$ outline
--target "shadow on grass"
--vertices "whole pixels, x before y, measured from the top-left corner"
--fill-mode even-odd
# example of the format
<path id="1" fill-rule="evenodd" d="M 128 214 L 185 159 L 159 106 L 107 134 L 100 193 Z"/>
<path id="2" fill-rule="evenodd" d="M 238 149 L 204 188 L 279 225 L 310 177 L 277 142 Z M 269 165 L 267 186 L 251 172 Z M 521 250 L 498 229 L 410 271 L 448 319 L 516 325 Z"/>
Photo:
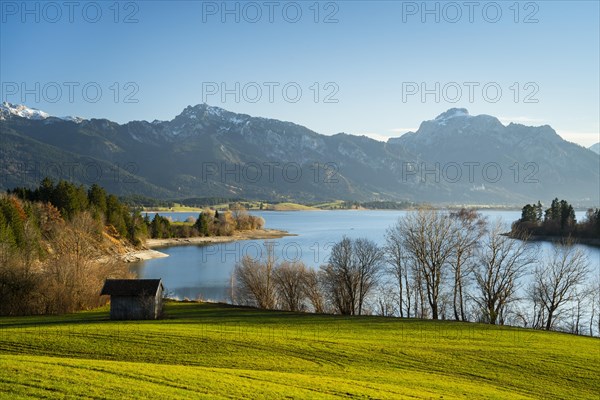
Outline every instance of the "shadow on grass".
<path id="1" fill-rule="evenodd" d="M 77 324 L 85 324 L 102 322 L 106 322 L 110 321 L 109 312 L 107 308 L 103 307 L 104 308 L 61 315 L 24 316 L 12 317 L 0 317 L 0 329 L 11 328 L 17 328 L 21 327 L 26 328 L 34 326 L 53 326 Z"/>

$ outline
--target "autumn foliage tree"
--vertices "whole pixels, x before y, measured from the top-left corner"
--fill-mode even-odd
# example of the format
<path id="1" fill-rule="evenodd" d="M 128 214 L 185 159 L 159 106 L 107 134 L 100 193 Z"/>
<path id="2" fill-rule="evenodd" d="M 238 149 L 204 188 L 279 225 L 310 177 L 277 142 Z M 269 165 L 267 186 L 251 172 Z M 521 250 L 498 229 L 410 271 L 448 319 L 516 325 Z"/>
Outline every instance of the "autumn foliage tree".
<path id="1" fill-rule="evenodd" d="M 65 218 L 59 209 L 50 203 L 34 202 L 20 199 L 14 195 L 0 195 L 0 315 L 14 315 L 60 313 L 69 312 L 97 306 L 102 303 L 99 294 L 102 283 L 106 277 L 122 277 L 128 275 L 127 268 L 120 263 L 111 259 L 102 259 L 105 246 L 102 222 L 92 216 L 90 211 L 77 211 Z"/>

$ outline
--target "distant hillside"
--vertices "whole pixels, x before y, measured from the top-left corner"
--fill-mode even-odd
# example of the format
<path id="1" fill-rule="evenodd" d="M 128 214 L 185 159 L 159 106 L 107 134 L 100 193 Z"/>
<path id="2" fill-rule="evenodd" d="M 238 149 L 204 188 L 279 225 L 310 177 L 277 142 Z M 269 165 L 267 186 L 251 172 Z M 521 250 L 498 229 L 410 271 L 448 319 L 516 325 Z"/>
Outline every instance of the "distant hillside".
<path id="1" fill-rule="evenodd" d="M 461 181 L 473 180 L 463 198 L 510 198 L 514 199 L 539 197 L 543 199 L 557 197 L 551 193 L 567 193 L 569 198 L 574 198 L 577 204 L 598 204 L 598 193 L 600 189 L 599 158 L 579 145 L 564 140 L 549 126 L 531 127 L 512 123 L 505 127 L 496 117 L 485 115 L 472 116 L 464 109 L 450 109 L 433 120 L 423 122 L 416 132 L 410 132 L 398 138 L 390 139 L 388 143 L 401 148 L 423 162 L 430 168 L 437 164 L 446 170 L 446 181 L 456 177 L 457 165 L 461 167 L 458 171 L 463 174 Z M 472 175 L 468 167 L 472 166 Z"/>
<path id="2" fill-rule="evenodd" d="M 87 184 L 98 183 L 114 193 L 162 198 L 214 197 L 255 199 L 275 202 L 376 201 L 410 201 L 442 203 L 518 205 L 541 198 L 568 197 L 576 205 L 597 205 L 599 201 L 598 157 L 582 147 L 563 140 L 548 126 L 534 128 L 511 124 L 504 127 L 494 116 L 470 116 L 466 110 L 453 109 L 430 121 L 424 121 L 418 131 L 384 143 L 362 136 L 355 136 L 342 133 L 331 136 L 322 135 L 293 123 L 238 114 L 204 104 L 187 108 L 171 121 L 133 121 L 122 125 L 104 119 L 56 118 L 42 112 L 5 103 L 0 109 L 2 188 L 26 185 L 35 186 L 45 174 Z"/>
<path id="3" fill-rule="evenodd" d="M 589 149 L 598 154 L 600 154 L 600 143 L 597 143 L 589 147 Z"/>

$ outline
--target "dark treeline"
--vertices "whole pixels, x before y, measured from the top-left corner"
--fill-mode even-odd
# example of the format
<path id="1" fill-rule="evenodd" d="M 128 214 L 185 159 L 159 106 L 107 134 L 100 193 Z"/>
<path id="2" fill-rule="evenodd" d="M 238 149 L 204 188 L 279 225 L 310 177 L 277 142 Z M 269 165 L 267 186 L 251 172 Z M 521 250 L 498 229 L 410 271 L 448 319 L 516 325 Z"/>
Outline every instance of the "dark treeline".
<path id="1" fill-rule="evenodd" d="M 108 193 L 101 187 L 94 183 L 88 190 L 83 185 L 76 185 L 61 179 L 56 185 L 51 179 L 45 178 L 39 187 L 34 189 L 24 188 L 16 188 L 7 192 L 26 201 L 48 203 L 57 208 L 63 218 L 70 220 L 77 214 L 85 211 L 103 225 L 115 236 L 125 239 L 135 246 L 140 246 L 146 238 L 165 238 L 207 236 L 230 236 L 237 230 L 260 229 L 264 224 L 264 220 L 250 215 L 246 212 L 243 203 L 232 203 L 229 211 L 221 213 L 206 209 L 202 211 L 192 224 L 180 223 L 173 223 L 170 219 L 156 214 L 151 221 L 147 213 L 143 218 L 140 209 L 129 205 L 122 201 L 116 196 Z"/>
<path id="2" fill-rule="evenodd" d="M 232 204 L 229 211 L 222 211 L 206 209 L 202 211 L 196 219 L 191 218 L 185 223 L 174 223 L 168 218 L 155 213 L 151 221 L 147 213 L 144 217 L 144 222 L 148 229 L 149 236 L 152 238 L 163 238 L 209 236 L 231 236 L 236 231 L 261 229 L 264 225 L 264 221 L 262 218 L 250 215 L 242 205 L 236 204 Z"/>
<path id="3" fill-rule="evenodd" d="M 135 245 L 140 245 L 142 241 L 147 235 L 147 226 L 144 222 L 139 211 L 131 208 L 119 200 L 117 196 L 107 193 L 103 188 L 94 183 L 88 190 L 82 185 L 78 185 L 62 180 L 55 184 L 51 179 L 45 178 L 37 189 L 17 188 L 7 192 L 25 200 L 32 202 L 48 203 L 57 208 L 64 220 L 70 220 L 81 212 L 89 212 L 91 216 L 105 226 L 109 226 L 119 235 Z"/>
<path id="4" fill-rule="evenodd" d="M 600 239 L 600 209 L 589 209 L 584 220 L 579 223 L 576 219 L 574 209 L 567 201 L 555 198 L 545 211 L 540 201 L 535 204 L 528 204 L 523 207 L 521 218 L 513 223 L 512 229 L 512 233 L 523 232 L 533 236 L 547 236 L 585 238 L 593 238 Z"/>
<path id="5" fill-rule="evenodd" d="M 246 256 L 236 266 L 232 276 L 230 297 L 234 303 L 270 309 L 351 315 L 379 315 L 412 318 L 447 319 L 558 330 L 591 335 L 600 333 L 600 281 L 592 281 L 589 261 L 584 250 L 567 241 L 557 244 L 551 254 L 541 259 L 538 247 L 522 235 L 517 241 L 505 235 L 506 228 L 501 221 L 489 222 L 476 211 L 463 209 L 455 212 L 436 210 L 419 210 L 409 212 L 388 229 L 385 236 L 385 245 L 381 246 L 366 238 L 353 239 L 345 237 L 333 245 L 327 263 L 316 268 L 307 267 L 300 261 L 278 261 L 272 244 L 267 244 L 264 256 L 257 259 Z"/>

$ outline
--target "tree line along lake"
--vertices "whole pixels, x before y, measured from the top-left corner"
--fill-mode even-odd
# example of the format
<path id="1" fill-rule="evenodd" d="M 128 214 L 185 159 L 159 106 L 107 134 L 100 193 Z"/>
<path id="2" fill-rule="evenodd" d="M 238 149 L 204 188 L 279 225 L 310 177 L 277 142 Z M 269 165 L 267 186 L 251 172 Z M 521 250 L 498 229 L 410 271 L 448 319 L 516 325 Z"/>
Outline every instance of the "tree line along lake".
<path id="1" fill-rule="evenodd" d="M 385 243 L 385 231 L 409 211 L 365 210 L 337 210 L 335 211 L 263 211 L 249 212 L 265 219 L 265 228 L 283 230 L 293 235 L 274 239 L 276 257 L 278 261 L 301 261 L 309 267 L 316 268 L 327 263 L 332 245 L 341 240 L 344 235 L 354 239 L 364 237 L 372 240 L 382 247 Z M 253 258 L 258 258 L 265 253 L 264 240 L 245 240 L 211 245 L 183 245 L 160 248 L 156 249 L 170 256 L 132 263 L 130 268 L 141 278 L 155 279 L 161 277 L 170 296 L 178 298 L 201 299 L 213 301 L 228 301 L 231 274 L 237 262 L 247 255 Z M 512 222 L 520 218 L 521 211 L 487 210 L 480 212 L 492 223 L 499 218 L 505 226 L 508 233 Z M 600 276 L 600 248 L 586 245 L 576 245 L 583 248 L 588 255 L 593 277 Z M 166 212 L 159 212 L 161 216 L 170 217 L 174 221 L 184 221 L 189 217 L 198 217 L 198 213 Z M 554 245 L 549 242 L 532 242 L 531 246 L 540 246 L 540 259 L 550 253 Z M 577 221 L 585 219 L 585 211 L 576 212 Z"/>

